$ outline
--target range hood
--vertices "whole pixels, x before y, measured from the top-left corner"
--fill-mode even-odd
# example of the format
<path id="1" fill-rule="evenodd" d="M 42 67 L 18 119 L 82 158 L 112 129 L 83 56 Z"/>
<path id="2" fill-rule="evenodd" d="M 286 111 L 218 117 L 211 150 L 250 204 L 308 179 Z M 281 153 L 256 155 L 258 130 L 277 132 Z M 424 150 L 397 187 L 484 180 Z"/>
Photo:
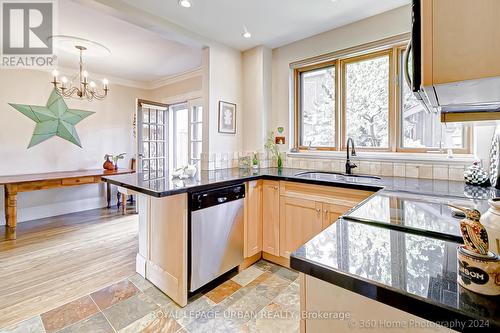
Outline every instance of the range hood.
<path id="1" fill-rule="evenodd" d="M 430 87 L 424 87 L 425 96 L 424 101 L 428 102 L 428 106 L 435 108 L 441 113 L 441 121 L 446 123 L 451 122 L 488 121 L 500 121 L 500 76 L 480 79 L 442 84 L 437 84 Z"/>

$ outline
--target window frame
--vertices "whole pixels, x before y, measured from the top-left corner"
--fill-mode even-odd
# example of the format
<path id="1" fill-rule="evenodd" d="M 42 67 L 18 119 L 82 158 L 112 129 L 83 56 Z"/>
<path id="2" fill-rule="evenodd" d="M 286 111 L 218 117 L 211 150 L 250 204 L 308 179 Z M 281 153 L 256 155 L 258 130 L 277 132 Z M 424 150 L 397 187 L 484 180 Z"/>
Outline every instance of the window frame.
<path id="1" fill-rule="evenodd" d="M 394 123 L 394 80 L 390 79 L 394 77 L 394 68 L 393 51 L 392 48 L 379 51 L 372 52 L 361 55 L 348 58 L 341 60 L 341 89 L 342 99 L 340 111 L 341 113 L 341 134 L 342 150 L 346 150 L 346 144 L 347 140 L 346 135 L 346 124 L 345 120 L 346 104 L 346 83 L 345 72 L 347 64 L 388 56 L 389 60 L 388 89 L 389 94 L 388 99 L 388 117 L 389 121 L 388 136 L 388 147 L 379 148 L 375 147 L 360 147 L 356 146 L 356 150 L 361 151 L 373 151 L 388 152 L 392 151 L 393 144 L 394 140 L 392 130 Z"/>
<path id="2" fill-rule="evenodd" d="M 302 105 L 301 96 L 301 74 L 310 71 L 335 66 L 335 147 L 310 147 L 318 151 L 346 151 L 346 144 L 345 103 L 346 85 L 344 72 L 346 64 L 389 55 L 389 104 L 388 108 L 389 116 L 389 129 L 388 148 L 355 147 L 357 151 L 407 153 L 445 153 L 444 148 L 404 148 L 402 134 L 401 84 L 403 84 L 402 67 L 401 69 L 402 53 L 406 47 L 407 41 L 400 41 L 392 45 L 383 47 L 359 49 L 353 54 L 342 55 L 337 58 L 298 67 L 293 69 L 294 132 L 294 145 L 300 152 L 310 151 L 308 146 L 300 145 L 301 139 L 301 109 Z M 473 145 L 473 128 L 464 127 L 464 148 L 452 148 L 453 154 L 471 154 Z"/>
<path id="3" fill-rule="evenodd" d="M 335 135 L 335 145 L 332 147 L 320 147 L 310 146 L 316 150 L 329 151 L 335 151 L 339 145 L 338 134 L 339 114 L 338 110 L 339 100 L 339 74 L 338 67 L 340 63 L 339 60 L 333 60 L 294 69 L 294 76 L 295 122 L 295 145 L 300 150 L 306 150 L 310 147 L 300 145 L 302 132 L 300 123 L 301 115 L 302 99 L 301 101 L 302 82 L 301 77 L 302 73 L 323 69 L 331 67 L 335 67 L 335 101 L 334 99 L 335 111 L 334 119 L 335 121 L 334 129 Z"/>

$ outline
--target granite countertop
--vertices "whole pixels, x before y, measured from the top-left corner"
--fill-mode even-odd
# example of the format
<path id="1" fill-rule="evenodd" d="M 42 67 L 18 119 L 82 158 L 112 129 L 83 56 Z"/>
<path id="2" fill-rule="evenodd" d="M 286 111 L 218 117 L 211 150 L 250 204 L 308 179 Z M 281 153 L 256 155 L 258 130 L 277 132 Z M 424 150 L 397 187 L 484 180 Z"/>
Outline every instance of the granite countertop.
<path id="1" fill-rule="evenodd" d="M 457 243 L 378 226 L 355 222 L 342 218 L 309 241 L 292 254 L 290 264 L 294 269 L 380 302 L 434 322 L 457 325 L 454 329 L 461 331 L 477 331 L 475 324 L 481 324 L 485 330 L 498 331 L 500 327 L 500 297 L 489 297 L 478 295 L 461 287 L 457 281 Z"/>
<path id="2" fill-rule="evenodd" d="M 275 168 L 264 168 L 256 170 L 242 170 L 235 168 L 212 171 L 199 171 L 194 178 L 182 179 L 173 179 L 168 175 L 162 178 L 151 180 L 147 179 L 143 173 L 103 177 L 104 180 L 112 184 L 124 187 L 142 193 L 158 197 L 162 197 L 182 193 L 198 191 L 214 187 L 228 185 L 233 183 L 259 179 L 267 179 L 297 181 L 306 183 L 344 187 L 376 191 L 380 190 L 416 193 L 423 195 L 434 195 L 461 198 L 486 199 L 500 195 L 500 191 L 492 188 L 475 187 L 466 185 L 462 182 L 443 180 L 438 180 L 392 177 L 381 177 L 380 179 L 356 177 L 344 177 L 335 181 L 301 177 L 296 175 L 308 170 L 285 168 L 279 170 Z"/>

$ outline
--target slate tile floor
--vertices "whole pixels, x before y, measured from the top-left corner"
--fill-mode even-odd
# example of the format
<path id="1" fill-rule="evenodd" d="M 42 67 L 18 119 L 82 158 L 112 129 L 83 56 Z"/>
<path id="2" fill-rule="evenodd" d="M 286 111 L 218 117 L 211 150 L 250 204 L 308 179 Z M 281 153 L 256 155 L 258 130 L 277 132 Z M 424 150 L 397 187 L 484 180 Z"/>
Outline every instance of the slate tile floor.
<path id="1" fill-rule="evenodd" d="M 202 332 L 299 332 L 299 288 L 297 272 L 262 260 L 207 292 L 198 294 L 190 298 L 188 305 L 184 308 L 179 307 L 159 290 L 139 275 L 135 275 L 100 290 L 12 326 L 5 329 L 0 329 L 1 333 L 20 333 L 59 332 L 63 333 L 86 332 L 98 333 L 117 332 L 121 333 L 150 332 L 187 332 L 191 333 Z"/>

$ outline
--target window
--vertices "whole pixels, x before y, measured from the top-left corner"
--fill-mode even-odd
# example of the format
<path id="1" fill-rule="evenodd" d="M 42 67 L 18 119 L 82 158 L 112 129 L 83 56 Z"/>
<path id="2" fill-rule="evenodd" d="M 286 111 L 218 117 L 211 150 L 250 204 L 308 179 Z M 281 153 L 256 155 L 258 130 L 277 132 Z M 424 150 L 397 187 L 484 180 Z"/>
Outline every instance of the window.
<path id="1" fill-rule="evenodd" d="M 164 177 L 167 167 L 166 163 L 167 155 L 168 132 L 167 109 L 166 105 L 162 105 L 155 103 L 144 101 L 139 101 L 139 128 L 138 144 L 139 162 L 139 167 L 145 180 L 149 180 L 158 179 Z"/>
<path id="2" fill-rule="evenodd" d="M 200 99 L 196 99 L 181 103 L 170 105 L 171 121 L 173 125 L 172 130 L 171 147 L 173 154 L 173 158 L 171 161 L 171 165 L 174 170 L 188 164 L 195 164 L 199 170 L 201 163 L 202 144 L 203 126 L 203 107 Z"/>
<path id="3" fill-rule="evenodd" d="M 300 73 L 300 84 L 301 90 L 300 102 L 301 106 L 300 111 L 301 123 L 301 146 L 324 147 L 336 147 L 336 142 L 335 137 L 336 133 L 335 129 L 336 123 L 336 101 L 335 96 L 336 92 L 335 65 L 321 68 L 309 70 Z"/>
<path id="4" fill-rule="evenodd" d="M 345 135 L 344 139 L 351 138 L 353 139 L 357 147 L 372 148 L 389 148 L 389 93 L 390 55 L 386 54 L 380 55 L 376 54 L 358 59 L 343 61 L 344 113 Z"/>
<path id="5" fill-rule="evenodd" d="M 399 95 L 401 96 L 400 108 L 401 112 L 401 148 L 406 149 L 426 149 L 431 148 L 438 149 L 450 148 L 461 151 L 466 147 L 466 130 L 463 125 L 459 123 L 451 124 L 444 124 L 440 122 L 440 117 L 439 113 L 433 112 L 428 112 L 421 104 L 410 90 L 406 81 L 401 71 L 399 79 L 400 85 Z M 400 68 L 403 68 L 403 56 L 404 50 L 399 50 Z M 411 61 L 409 61 L 410 69 L 411 72 Z"/>
<path id="6" fill-rule="evenodd" d="M 399 45 L 374 52 L 368 51 L 361 55 L 345 57 L 322 63 L 295 69 L 295 91 L 296 121 L 295 128 L 296 146 L 300 149 L 315 148 L 321 150 L 344 150 L 347 138 L 352 138 L 357 148 L 361 150 L 403 152 L 423 152 L 453 149 L 454 153 L 470 153 L 471 143 L 471 132 L 461 124 L 441 124 L 439 113 L 431 113 L 422 106 L 408 87 L 402 73 L 404 47 Z"/>

